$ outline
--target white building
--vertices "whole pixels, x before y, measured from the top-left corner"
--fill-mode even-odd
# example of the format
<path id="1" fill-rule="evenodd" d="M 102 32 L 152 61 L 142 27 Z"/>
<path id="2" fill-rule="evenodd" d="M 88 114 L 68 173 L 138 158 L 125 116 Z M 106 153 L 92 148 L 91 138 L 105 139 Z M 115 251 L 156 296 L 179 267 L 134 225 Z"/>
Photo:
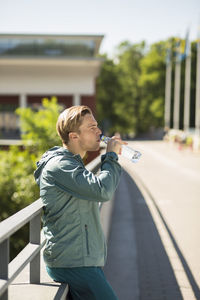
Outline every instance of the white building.
<path id="1" fill-rule="evenodd" d="M 22 107 L 32 106 L 37 107 L 41 102 L 41 98 L 55 96 L 59 99 L 57 101 L 67 107 L 80 104 L 87 105 L 95 112 L 96 78 L 99 73 L 102 59 L 97 57 L 103 37 L 102 35 L 39 35 L 5 34 L 0 34 L 0 131 L 1 137 L 14 138 L 19 136 L 18 120 L 14 114 L 15 109 L 19 106 Z"/>

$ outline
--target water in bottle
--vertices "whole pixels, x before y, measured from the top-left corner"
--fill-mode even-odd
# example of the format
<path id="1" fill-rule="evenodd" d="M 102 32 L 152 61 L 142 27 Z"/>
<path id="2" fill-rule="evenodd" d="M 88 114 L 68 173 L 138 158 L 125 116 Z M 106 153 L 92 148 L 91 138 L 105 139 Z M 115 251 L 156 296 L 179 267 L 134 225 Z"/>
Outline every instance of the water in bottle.
<path id="1" fill-rule="evenodd" d="M 139 151 L 135 150 L 132 148 L 128 146 L 124 145 L 122 145 L 122 150 L 121 155 L 127 158 L 132 162 L 137 163 L 140 158 L 142 154 Z M 105 142 L 107 145 L 108 141 L 112 138 L 103 135 L 101 135 L 101 140 Z"/>

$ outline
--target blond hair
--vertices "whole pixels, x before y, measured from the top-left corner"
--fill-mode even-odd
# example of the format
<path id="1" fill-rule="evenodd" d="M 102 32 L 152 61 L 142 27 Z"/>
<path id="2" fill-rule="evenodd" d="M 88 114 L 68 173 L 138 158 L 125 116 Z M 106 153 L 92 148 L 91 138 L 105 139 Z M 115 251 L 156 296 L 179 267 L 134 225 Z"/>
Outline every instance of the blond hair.
<path id="1" fill-rule="evenodd" d="M 61 139 L 64 144 L 67 145 L 69 141 L 69 133 L 72 132 L 79 132 L 79 128 L 82 123 L 83 117 L 84 116 L 87 114 L 92 114 L 92 112 L 90 108 L 86 106 L 73 106 L 67 109 L 66 109 L 59 115 L 56 126 L 57 132 Z"/>

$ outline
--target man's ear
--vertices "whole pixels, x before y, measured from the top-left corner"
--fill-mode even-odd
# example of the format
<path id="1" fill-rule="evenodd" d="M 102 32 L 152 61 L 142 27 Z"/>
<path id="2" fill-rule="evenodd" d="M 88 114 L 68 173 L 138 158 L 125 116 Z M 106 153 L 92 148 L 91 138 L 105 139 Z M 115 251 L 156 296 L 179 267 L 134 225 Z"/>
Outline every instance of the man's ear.
<path id="1" fill-rule="evenodd" d="M 73 141 L 74 140 L 78 138 L 78 136 L 76 132 L 70 132 L 69 135 L 69 139 Z"/>

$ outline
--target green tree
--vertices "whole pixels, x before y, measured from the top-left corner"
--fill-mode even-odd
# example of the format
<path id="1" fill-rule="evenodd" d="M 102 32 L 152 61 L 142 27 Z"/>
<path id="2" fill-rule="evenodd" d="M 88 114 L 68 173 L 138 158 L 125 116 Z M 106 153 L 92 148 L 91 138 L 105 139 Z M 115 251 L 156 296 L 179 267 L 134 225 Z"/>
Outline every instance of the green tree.
<path id="1" fill-rule="evenodd" d="M 123 133 L 131 133 L 138 134 L 138 125 L 142 120 L 139 113 L 140 104 L 141 100 L 141 88 L 139 84 L 141 73 L 141 60 L 143 59 L 145 52 L 145 41 L 138 44 L 131 44 L 128 40 L 119 45 L 118 50 L 118 70 L 123 96 L 120 100 L 119 103 L 115 103 L 115 110 L 118 115 L 123 114 L 123 126 L 120 131 Z"/>
<path id="2" fill-rule="evenodd" d="M 141 67 L 141 74 L 139 82 L 140 87 L 142 92 L 140 100 L 139 115 L 141 121 L 137 123 L 137 132 L 147 132 L 150 127 L 158 128 L 163 126 L 164 106 L 165 80 L 165 68 L 166 42 L 161 42 L 153 44 L 148 52 L 143 58 L 140 63 Z"/>
<path id="3" fill-rule="evenodd" d="M 52 97 L 51 101 L 46 98 L 42 100 L 42 106 L 40 110 L 34 111 L 30 108 L 19 108 L 15 111 L 20 117 L 20 121 L 22 132 L 21 136 L 25 146 L 29 151 L 38 155 L 55 145 L 60 145 L 61 143 L 59 138 L 56 132 L 56 122 L 62 107 L 58 105 L 56 97 Z"/>
<path id="4" fill-rule="evenodd" d="M 112 134 L 117 130 L 117 126 L 121 125 L 122 127 L 123 120 L 122 116 L 116 113 L 116 103 L 120 102 L 122 98 L 122 91 L 121 86 L 119 81 L 119 77 L 116 65 L 114 63 L 111 59 L 104 57 L 104 62 L 101 68 L 100 75 L 97 80 L 97 111 L 98 121 L 100 126 L 105 133 Z"/>
<path id="5" fill-rule="evenodd" d="M 30 154 L 28 150 L 20 151 L 17 146 L 12 146 L 9 151 L 0 151 L 1 160 L 0 161 L 1 176 L 0 177 L 0 192 L 1 204 L 0 221 L 6 218 L 29 204 L 39 196 L 37 188 L 34 181 L 33 174 L 35 167 L 36 156 L 34 154 Z"/>
<path id="6" fill-rule="evenodd" d="M 123 134 L 136 132 L 140 97 L 140 89 L 138 83 L 141 71 L 140 68 L 140 61 L 143 56 L 145 45 L 143 41 L 141 44 L 133 45 L 126 41 L 117 46 L 117 55 L 113 61 L 105 57 L 105 61 L 101 69 L 100 75 L 97 81 L 97 105 L 98 119 L 104 130 L 105 129 L 110 133 L 119 132 Z"/>

